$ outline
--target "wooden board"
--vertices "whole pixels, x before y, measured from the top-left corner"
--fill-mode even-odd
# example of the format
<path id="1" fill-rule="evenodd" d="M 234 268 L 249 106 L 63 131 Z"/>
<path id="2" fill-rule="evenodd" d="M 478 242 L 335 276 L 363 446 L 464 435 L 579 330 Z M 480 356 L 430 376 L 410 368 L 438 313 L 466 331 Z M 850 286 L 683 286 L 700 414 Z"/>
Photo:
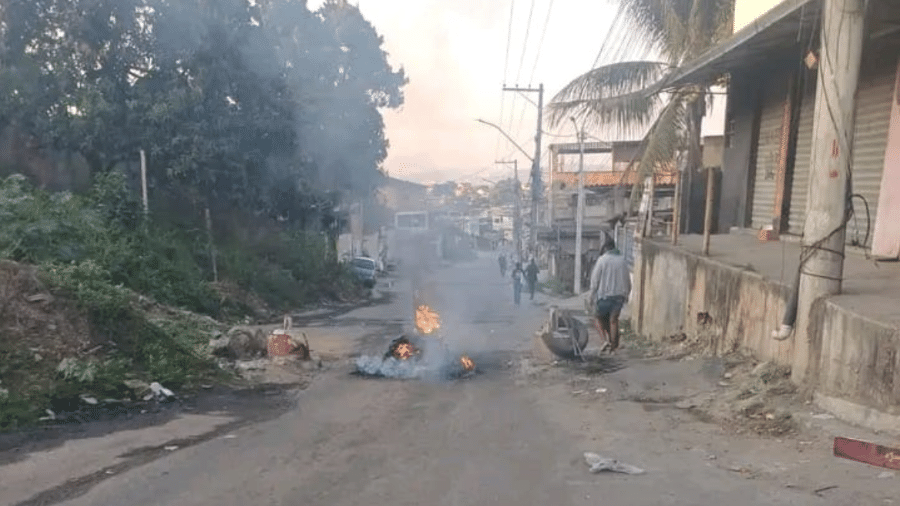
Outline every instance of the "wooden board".
<path id="1" fill-rule="evenodd" d="M 890 469 L 900 470 L 900 450 L 882 446 L 872 443 L 841 437 L 836 437 L 834 441 L 834 456 Z"/>

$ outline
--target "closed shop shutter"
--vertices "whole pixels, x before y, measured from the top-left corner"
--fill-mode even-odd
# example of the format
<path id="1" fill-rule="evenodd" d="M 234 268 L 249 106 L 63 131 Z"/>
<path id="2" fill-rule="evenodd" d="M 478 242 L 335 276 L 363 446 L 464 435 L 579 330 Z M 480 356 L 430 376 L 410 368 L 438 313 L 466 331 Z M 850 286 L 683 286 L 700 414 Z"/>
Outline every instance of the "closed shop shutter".
<path id="1" fill-rule="evenodd" d="M 889 64 L 871 66 L 873 71 L 863 74 L 858 89 L 855 128 L 852 161 L 853 193 L 862 195 L 868 204 L 871 218 L 868 240 L 864 247 L 871 244 L 884 166 L 885 152 L 890 121 L 891 99 L 893 95 L 895 78 L 894 68 Z M 865 205 L 856 197 L 853 201 L 856 218 L 851 220 L 848 225 L 846 237 L 848 244 L 858 238 L 861 243 L 865 238 L 867 225 Z"/>
<path id="2" fill-rule="evenodd" d="M 772 79 L 766 88 L 763 100 L 763 108 L 760 119 L 760 128 L 757 146 L 752 211 L 752 228 L 757 229 L 772 225 L 774 211 L 776 176 L 782 139 L 782 125 L 787 78 L 783 79 Z"/>
<path id="3" fill-rule="evenodd" d="M 895 76 L 888 65 L 882 66 L 869 61 L 867 67 L 862 69 L 857 95 L 855 130 L 852 160 L 853 180 L 853 193 L 861 194 L 869 205 L 871 220 L 868 243 L 871 244 L 875 216 L 884 163 L 884 157 L 890 120 L 890 110 Z M 809 167 L 811 154 L 815 97 L 815 78 L 807 83 L 807 94 L 802 104 L 790 204 L 789 233 L 802 235 L 807 209 L 809 184 Z M 859 199 L 854 199 L 853 203 L 856 216 L 847 226 L 847 243 L 853 242 L 858 236 L 860 242 L 864 241 L 867 227 L 865 207 Z"/>
<path id="4" fill-rule="evenodd" d="M 813 122 L 815 110 L 815 74 L 809 72 L 805 87 L 805 94 L 802 100 L 798 129 L 790 200 L 788 230 L 790 234 L 801 235 L 803 230 L 808 199 L 810 162 L 813 133 Z"/>

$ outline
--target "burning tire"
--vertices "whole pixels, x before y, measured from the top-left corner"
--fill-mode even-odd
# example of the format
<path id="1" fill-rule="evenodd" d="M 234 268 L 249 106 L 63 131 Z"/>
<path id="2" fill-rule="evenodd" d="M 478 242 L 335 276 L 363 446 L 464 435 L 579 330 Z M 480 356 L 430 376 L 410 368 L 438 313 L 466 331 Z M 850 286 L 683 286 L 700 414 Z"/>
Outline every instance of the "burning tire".
<path id="1" fill-rule="evenodd" d="M 418 358 L 421 354 L 421 347 L 412 342 L 407 336 L 400 336 L 392 341 L 387 351 L 384 356 L 384 359 L 394 358 L 400 360 L 406 360 Z"/>

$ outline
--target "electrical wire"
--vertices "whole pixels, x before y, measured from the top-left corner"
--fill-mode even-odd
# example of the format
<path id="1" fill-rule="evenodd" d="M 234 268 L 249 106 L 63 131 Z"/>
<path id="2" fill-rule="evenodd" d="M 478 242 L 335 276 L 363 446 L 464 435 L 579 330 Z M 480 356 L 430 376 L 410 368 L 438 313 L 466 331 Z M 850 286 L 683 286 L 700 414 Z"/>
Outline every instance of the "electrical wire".
<path id="1" fill-rule="evenodd" d="M 518 86 L 521 78 L 521 74 L 524 64 L 525 56 L 527 52 L 528 41 L 530 37 L 530 29 L 532 24 L 535 0 L 531 0 L 524 38 L 522 44 L 522 50 L 519 64 L 516 75 L 515 85 Z M 515 112 L 517 108 L 517 96 L 513 94 L 512 104 L 510 110 L 509 122 L 506 130 L 511 132 L 514 124 L 515 124 Z M 521 124 L 522 120 L 520 117 L 520 127 L 516 129 L 515 136 L 518 136 L 521 130 Z M 524 116 L 524 105 L 523 108 L 523 114 Z"/>
<path id="2" fill-rule="evenodd" d="M 510 15 L 509 19 L 506 50 L 504 62 L 503 81 L 503 87 L 505 87 L 507 81 L 508 75 L 509 56 L 511 45 L 512 26 L 513 26 L 515 0 L 510 0 Z M 503 122 L 505 103 L 505 98 L 506 94 L 501 87 L 500 94 L 501 98 L 499 118 L 499 122 Z M 498 131 L 496 139 L 495 152 L 495 158 L 498 152 L 499 153 L 502 136 Z"/>
<path id="3" fill-rule="evenodd" d="M 611 38 L 613 31 L 619 26 L 618 23 L 624 9 L 620 7 L 617 9 L 617 13 L 612 22 L 607 32 L 600 49 L 592 65 L 592 69 L 596 68 Z"/>
<path id="4" fill-rule="evenodd" d="M 527 50 L 527 46 L 532 22 L 535 0 L 532 0 L 531 2 L 526 29 L 525 36 L 523 42 L 522 52 L 519 67 L 517 73 L 516 82 L 516 86 L 518 86 L 522 68 L 524 64 L 525 55 Z"/>
<path id="5" fill-rule="evenodd" d="M 529 80 L 529 84 L 533 82 L 534 76 L 540 59 L 542 48 L 554 5 L 555 0 L 550 0 L 550 1 L 542 31 L 537 48 L 535 60 Z"/>

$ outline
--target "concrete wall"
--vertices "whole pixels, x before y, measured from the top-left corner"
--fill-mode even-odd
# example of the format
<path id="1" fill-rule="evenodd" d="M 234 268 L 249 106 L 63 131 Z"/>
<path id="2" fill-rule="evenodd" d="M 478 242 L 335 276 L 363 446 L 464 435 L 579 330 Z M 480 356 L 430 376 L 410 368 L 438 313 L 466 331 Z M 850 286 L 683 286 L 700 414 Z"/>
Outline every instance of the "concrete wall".
<path id="1" fill-rule="evenodd" d="M 656 340 L 684 333 L 689 339 L 702 341 L 710 352 L 721 354 L 742 349 L 763 360 L 771 360 L 788 366 L 791 362 L 792 341 L 776 342 L 770 336 L 774 323 L 780 321 L 788 295 L 788 288 L 769 282 L 757 273 L 699 257 L 665 244 L 642 240 L 640 255 L 635 262 L 635 289 L 639 291 L 635 296 L 632 314 L 637 317 L 636 326 L 639 333 Z M 699 313 L 707 313 L 712 320 L 704 324 L 698 323 Z"/>
<path id="2" fill-rule="evenodd" d="M 704 344 L 707 351 L 720 355 L 740 349 L 749 352 L 758 359 L 791 366 L 797 337 L 781 342 L 772 339 L 771 333 L 781 320 L 789 291 L 787 287 L 751 271 L 728 265 L 661 243 L 645 240 L 640 243 L 635 265 L 631 315 L 637 332 L 655 340 L 683 334 L 690 340 Z M 900 323 L 877 321 L 852 312 L 842 296 L 819 302 L 813 312 L 814 323 L 810 336 L 809 362 L 816 365 L 805 382 L 814 392 L 817 404 L 848 421 L 883 430 L 900 431 Z M 710 315 L 708 323 L 698 322 L 700 312 Z"/>
<path id="3" fill-rule="evenodd" d="M 813 353 L 819 355 L 816 379 L 818 393 L 823 396 L 851 402 L 895 416 L 900 416 L 900 330 L 897 326 L 876 321 L 857 314 L 841 306 L 838 299 L 824 301 L 818 315 L 821 322 L 814 337 L 820 346 L 813 346 Z"/>

